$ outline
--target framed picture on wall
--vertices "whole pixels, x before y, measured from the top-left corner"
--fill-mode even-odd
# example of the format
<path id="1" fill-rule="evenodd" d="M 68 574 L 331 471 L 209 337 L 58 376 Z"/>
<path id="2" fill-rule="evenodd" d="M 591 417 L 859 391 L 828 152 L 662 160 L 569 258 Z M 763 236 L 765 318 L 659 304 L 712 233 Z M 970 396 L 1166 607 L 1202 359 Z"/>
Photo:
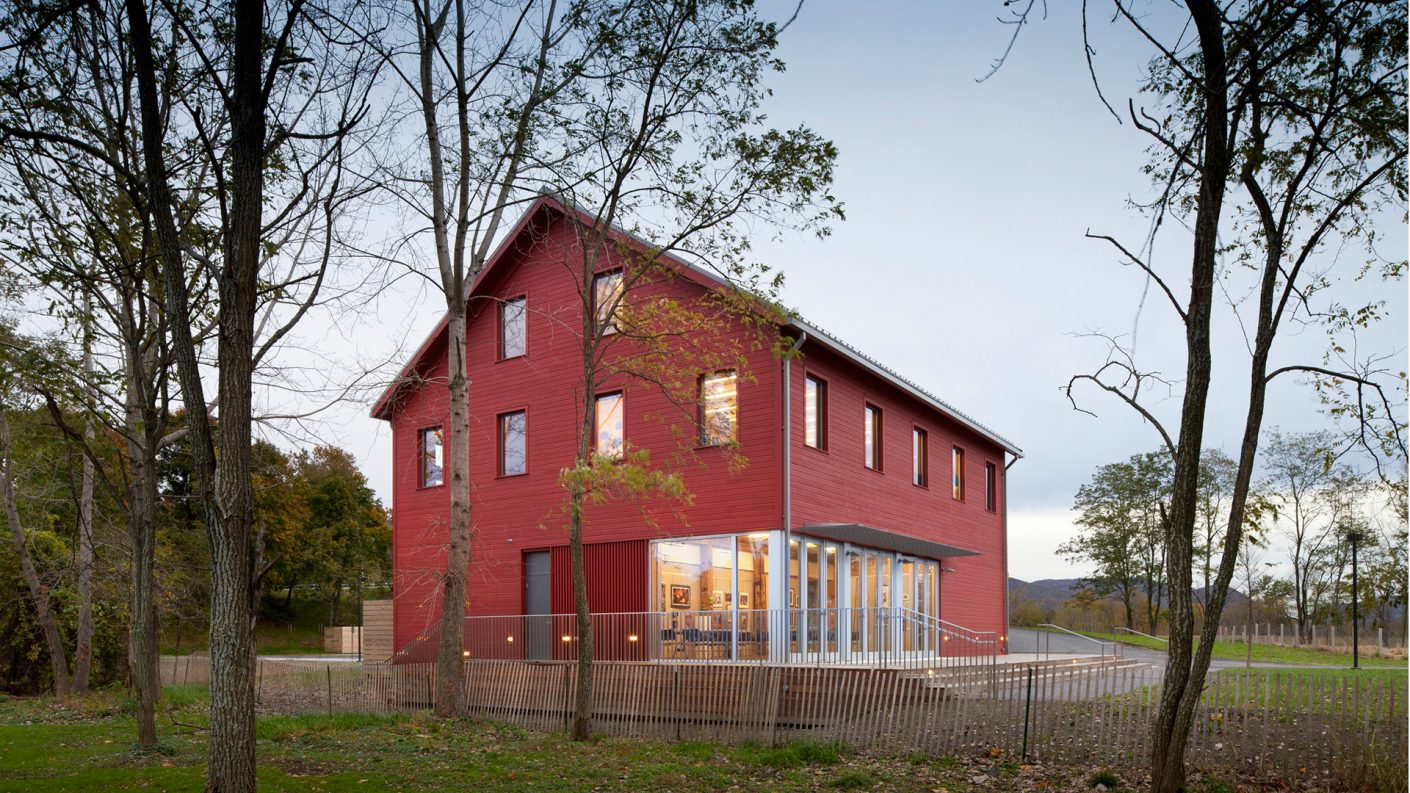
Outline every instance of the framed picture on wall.
<path id="1" fill-rule="evenodd" d="M 739 609 L 749 609 L 750 597 L 748 593 L 741 593 L 739 599 Z"/>
<path id="2" fill-rule="evenodd" d="M 723 591 L 719 590 L 716 590 L 712 592 L 711 605 L 713 609 L 723 609 L 725 605 L 725 599 Z"/>
<path id="3" fill-rule="evenodd" d="M 671 585 L 670 590 L 670 604 L 673 609 L 690 609 L 690 587 L 686 585 Z"/>

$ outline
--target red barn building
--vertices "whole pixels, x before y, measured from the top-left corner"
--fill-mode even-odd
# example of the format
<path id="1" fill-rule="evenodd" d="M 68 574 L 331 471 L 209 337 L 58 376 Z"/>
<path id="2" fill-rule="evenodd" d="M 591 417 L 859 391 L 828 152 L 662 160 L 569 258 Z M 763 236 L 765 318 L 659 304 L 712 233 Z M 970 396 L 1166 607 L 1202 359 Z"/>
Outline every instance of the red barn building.
<path id="1" fill-rule="evenodd" d="M 731 434 L 748 465 L 731 465 L 733 453 L 709 445 L 709 431 L 683 428 L 701 441 L 681 471 L 694 503 L 646 518 L 639 504 L 609 502 L 589 506 L 583 530 L 590 610 L 602 620 L 596 639 L 599 656 L 861 661 L 882 654 L 945 652 L 951 639 L 981 637 L 997 652 L 1006 652 L 1006 469 L 1022 452 L 1004 438 L 815 326 L 793 318 L 766 331 L 799 353 L 785 360 L 766 345 L 747 345 L 748 373 L 701 372 L 701 421 Z M 571 209 L 542 197 L 525 214 L 473 285 L 468 325 L 473 543 L 468 596 L 467 652 L 480 657 L 562 656 L 572 632 L 563 627 L 573 610 L 561 470 L 573 461 L 578 412 L 580 297 L 572 269 L 561 258 L 572 244 Z M 393 449 L 394 643 L 405 651 L 433 634 L 441 604 L 438 583 L 445 565 L 449 496 L 441 476 L 441 430 L 447 420 L 446 326 L 441 322 L 372 411 L 391 425 Z M 661 461 L 680 445 L 682 412 L 651 384 L 610 381 L 598 395 L 599 441 L 654 450 Z M 661 286 L 683 300 L 696 298 L 721 284 L 697 269 L 675 262 L 682 275 Z M 609 255 L 602 273 L 622 265 Z"/>

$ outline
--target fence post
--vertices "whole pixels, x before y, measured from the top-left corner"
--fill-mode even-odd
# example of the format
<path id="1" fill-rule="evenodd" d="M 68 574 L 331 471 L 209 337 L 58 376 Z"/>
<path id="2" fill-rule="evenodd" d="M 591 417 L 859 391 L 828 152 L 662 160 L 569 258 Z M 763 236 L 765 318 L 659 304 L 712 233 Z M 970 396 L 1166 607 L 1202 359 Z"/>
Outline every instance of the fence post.
<path id="1" fill-rule="evenodd" d="M 1335 650 L 1336 644 L 1336 636 L 1335 625 L 1329 625 L 1329 647 Z"/>
<path id="2" fill-rule="evenodd" d="M 332 665 L 326 665 L 327 681 L 327 704 L 328 714 L 332 715 L 333 711 L 332 702 L 331 666 Z"/>
<path id="3" fill-rule="evenodd" d="M 1026 754 L 1028 746 L 1030 713 L 1034 672 L 1033 667 L 1030 666 L 1027 671 L 1027 676 L 1024 717 L 1023 734 L 1023 738 L 1020 762 L 1026 762 Z"/>
<path id="4" fill-rule="evenodd" d="M 262 693 L 262 686 L 263 668 L 264 660 L 259 660 L 257 668 L 257 681 L 256 704 L 260 704 Z"/>
<path id="5" fill-rule="evenodd" d="M 1379 657 L 1383 655 L 1384 651 L 1384 646 L 1383 627 L 1377 627 L 1377 656 Z"/>

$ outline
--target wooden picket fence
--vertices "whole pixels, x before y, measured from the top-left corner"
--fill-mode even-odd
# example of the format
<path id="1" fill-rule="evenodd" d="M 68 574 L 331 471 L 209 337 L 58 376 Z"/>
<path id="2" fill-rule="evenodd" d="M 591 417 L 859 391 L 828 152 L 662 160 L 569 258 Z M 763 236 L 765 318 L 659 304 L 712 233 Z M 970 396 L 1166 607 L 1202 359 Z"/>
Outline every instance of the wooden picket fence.
<path id="1" fill-rule="evenodd" d="M 1160 672 L 1147 666 L 987 667 L 936 672 L 871 668 L 601 662 L 594 666 L 594 730 L 609 736 L 651 740 L 778 744 L 799 740 L 837 742 L 856 752 L 890 756 L 975 754 L 1099 767 L 1147 767 L 1149 760 L 1149 726 L 1158 706 Z M 1211 675 L 1196 716 L 1187 754 L 1191 767 L 1317 783 L 1330 789 L 1406 791 L 1407 772 L 1406 678 L 1402 676 L 1335 677 L 1304 670 L 1228 670 Z M 263 661 L 258 668 L 258 706 L 267 713 L 408 713 L 430 708 L 435 690 L 434 664 L 374 665 Z M 469 715 L 541 731 L 562 730 L 571 720 L 576 690 L 575 663 L 507 661 L 469 661 L 465 682 Z M 202 660 L 164 659 L 162 682 L 206 682 L 209 673 Z"/>

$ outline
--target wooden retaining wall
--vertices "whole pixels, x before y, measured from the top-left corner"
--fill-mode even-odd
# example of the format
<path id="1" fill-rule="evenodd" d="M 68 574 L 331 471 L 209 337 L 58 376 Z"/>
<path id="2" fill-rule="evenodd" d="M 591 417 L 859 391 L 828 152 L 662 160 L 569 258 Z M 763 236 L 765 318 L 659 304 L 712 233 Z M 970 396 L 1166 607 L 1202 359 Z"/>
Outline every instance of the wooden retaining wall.
<path id="1" fill-rule="evenodd" d="M 364 663 L 387 663 L 393 655 L 393 610 L 391 598 L 373 601 L 364 601 L 363 606 L 363 644 L 361 649 Z"/>

